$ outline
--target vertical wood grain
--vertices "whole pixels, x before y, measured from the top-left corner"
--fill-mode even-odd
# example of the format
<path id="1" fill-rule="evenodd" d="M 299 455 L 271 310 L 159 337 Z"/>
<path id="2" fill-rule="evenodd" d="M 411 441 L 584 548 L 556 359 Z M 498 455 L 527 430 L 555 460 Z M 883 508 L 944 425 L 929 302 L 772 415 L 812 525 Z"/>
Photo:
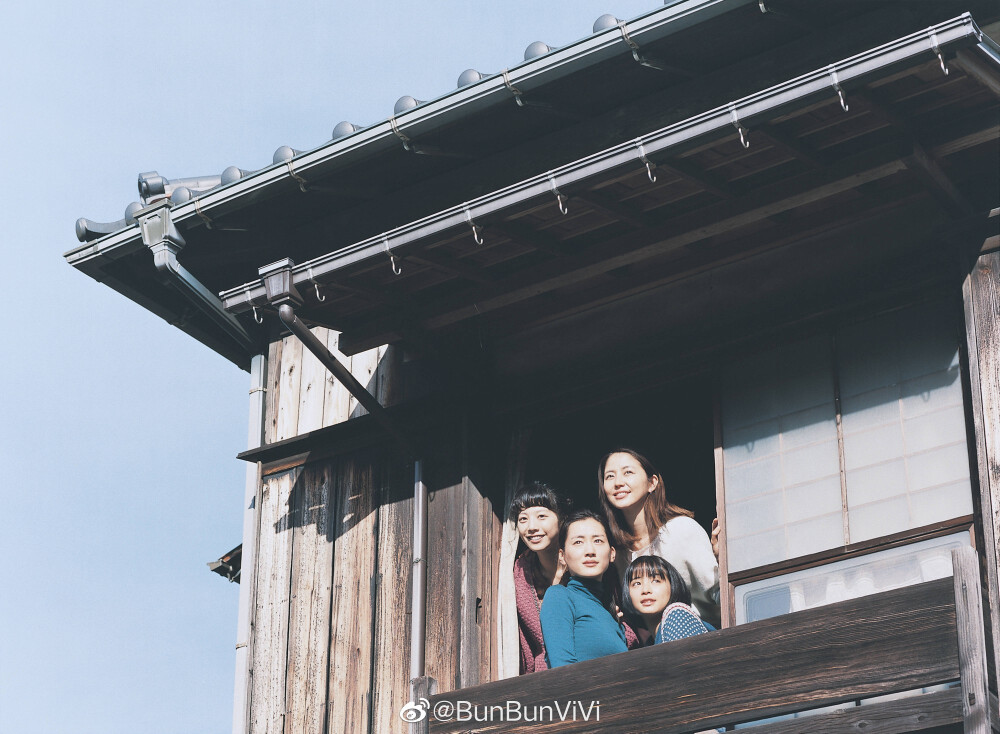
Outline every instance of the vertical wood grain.
<path id="1" fill-rule="evenodd" d="M 347 388 L 328 371 L 325 376 L 324 403 L 323 425 L 327 426 L 346 421 L 350 414 L 351 395 Z M 350 371 L 352 365 L 352 358 L 339 352 L 339 333 L 330 329 L 327 336 L 327 346 L 340 362 Z"/>
<path id="2" fill-rule="evenodd" d="M 370 393 L 375 389 L 375 376 L 378 365 L 378 348 L 357 354 L 352 357 L 351 372 L 361 385 L 367 388 Z M 357 399 L 351 396 L 349 411 L 351 418 L 367 415 L 367 411 L 358 403 Z"/>
<path id="3" fill-rule="evenodd" d="M 326 715 L 327 679 L 329 663 L 333 561 L 333 542 L 331 530 L 331 512 L 336 501 L 329 464 L 307 466 L 293 495 L 291 589 L 288 638 L 288 669 L 286 690 L 287 730 L 291 732 L 322 732 Z"/>
<path id="4" fill-rule="evenodd" d="M 719 559 L 721 621 L 723 629 L 735 625 L 735 606 L 733 588 L 728 579 L 728 563 L 725 480 L 724 475 L 724 458 L 720 396 L 716 389 L 713 400 L 714 444 L 714 456 L 716 491 L 716 510 L 719 523 Z"/>
<path id="5" fill-rule="evenodd" d="M 410 627 L 413 549 L 412 538 L 412 465 L 397 467 L 384 478 L 379 507 L 378 576 L 375 610 L 374 682 L 371 732 L 405 734 L 408 725 L 399 718 L 399 711 L 409 700 L 409 656 L 411 636 Z"/>
<path id="6" fill-rule="evenodd" d="M 268 370 L 266 383 L 264 433 L 263 442 L 267 444 L 275 441 L 277 416 L 280 397 L 280 377 L 283 341 L 278 340 L 269 344 L 268 357 Z"/>
<path id="7" fill-rule="evenodd" d="M 275 423 L 274 442 L 297 436 L 300 385 L 301 385 L 303 345 L 296 336 L 290 335 L 282 340 L 280 367 L 278 371 L 279 386 L 278 384 Z"/>
<path id="8" fill-rule="evenodd" d="M 963 294 L 972 410 L 974 428 L 981 518 L 984 541 L 983 551 L 986 570 L 986 587 L 990 611 L 989 620 L 992 643 L 990 658 L 994 674 L 1000 678 L 1000 581 L 997 576 L 1000 565 L 1000 430 L 1000 252 L 992 251 L 978 256 L 963 283 Z"/>
<path id="9" fill-rule="evenodd" d="M 296 434 L 300 435 L 322 427 L 324 421 L 325 389 L 328 372 L 316 356 L 307 349 L 302 348 L 301 352 L 302 358 Z M 327 343 L 327 329 L 320 327 L 311 329 L 315 336 L 323 343 Z"/>
<path id="10" fill-rule="evenodd" d="M 979 558 L 972 548 L 960 548 L 952 551 L 952 558 L 958 640 L 958 651 L 963 697 L 963 714 L 966 733 L 971 734 L 990 734 L 989 699 L 987 689 L 987 676 L 981 586 L 979 580 Z"/>
<path id="11" fill-rule="evenodd" d="M 332 599 L 332 639 L 330 661 L 327 726 L 329 732 L 369 732 L 369 700 L 370 690 L 373 606 L 372 581 L 377 551 L 374 474 L 370 459 L 364 454 L 338 459 L 334 465 L 338 498 L 336 516 L 333 573 L 334 583 Z"/>
<path id="12" fill-rule="evenodd" d="M 250 731 L 254 734 L 277 734 L 283 730 L 286 666 L 286 648 L 288 625 L 290 569 L 292 551 L 291 532 L 288 522 L 289 498 L 302 469 L 294 469 L 265 479 L 261 493 L 260 526 L 256 571 L 254 620 L 255 624 L 252 671 Z"/>

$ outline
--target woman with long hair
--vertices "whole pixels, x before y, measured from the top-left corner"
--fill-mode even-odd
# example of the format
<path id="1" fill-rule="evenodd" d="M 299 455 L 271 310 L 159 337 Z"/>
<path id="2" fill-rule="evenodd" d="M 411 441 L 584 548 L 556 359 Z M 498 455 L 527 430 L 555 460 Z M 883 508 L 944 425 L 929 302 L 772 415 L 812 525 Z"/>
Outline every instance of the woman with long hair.
<path id="1" fill-rule="evenodd" d="M 629 562 L 640 556 L 658 555 L 674 566 L 691 592 L 691 605 L 705 621 L 716 627 L 720 627 L 719 586 L 719 569 L 712 542 L 706 532 L 693 518 L 693 513 L 670 502 L 667 497 L 662 475 L 648 459 L 633 449 L 621 448 L 607 453 L 600 462 L 598 479 L 600 505 L 610 531 L 612 544 L 623 551 L 624 561 Z"/>

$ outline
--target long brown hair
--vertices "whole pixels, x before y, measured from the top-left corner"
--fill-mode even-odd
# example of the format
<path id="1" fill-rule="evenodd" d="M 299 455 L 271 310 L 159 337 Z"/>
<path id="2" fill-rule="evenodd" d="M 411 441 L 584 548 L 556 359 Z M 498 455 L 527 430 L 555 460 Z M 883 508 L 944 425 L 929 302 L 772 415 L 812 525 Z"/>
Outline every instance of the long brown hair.
<path id="1" fill-rule="evenodd" d="M 650 540 L 654 538 L 662 526 L 675 517 L 683 516 L 693 518 L 694 512 L 668 502 L 663 477 L 649 459 L 631 448 L 618 448 L 609 452 L 601 459 L 598 470 L 598 485 L 600 505 L 610 531 L 611 541 L 615 546 L 631 551 L 635 550 L 634 545 L 639 538 L 625 520 L 623 513 L 611 504 L 604 490 L 604 473 L 608 459 L 615 453 L 625 453 L 633 457 L 640 465 L 650 479 L 656 478 L 660 492 L 653 491 L 645 501 L 644 507 L 648 533 Z"/>

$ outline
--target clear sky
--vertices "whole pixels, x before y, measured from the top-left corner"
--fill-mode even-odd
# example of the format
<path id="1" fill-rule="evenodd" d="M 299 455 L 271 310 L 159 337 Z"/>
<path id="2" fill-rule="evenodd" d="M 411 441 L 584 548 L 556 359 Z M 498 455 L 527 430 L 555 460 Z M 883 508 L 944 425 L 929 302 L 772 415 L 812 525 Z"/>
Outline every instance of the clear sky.
<path id="1" fill-rule="evenodd" d="M 81 215 L 97 221 L 116 221 L 137 197 L 136 174 L 154 169 L 168 178 L 219 174 L 225 167 L 262 168 L 281 144 L 304 150 L 322 145 L 341 119 L 365 125 L 386 119 L 402 94 L 430 100 L 451 90 L 466 67 L 491 73 L 520 62 L 526 45 L 540 39 L 556 47 L 590 34 L 593 21 L 607 11 L 627 20 L 663 6 L 658 0 L 552 0 L 493 2 L 263 2 L 259 0 L 33 2 L 0 3 L 0 261 L 8 325 L 0 354 L 0 463 L 5 475 L 0 487 L 0 734 L 190 734 L 231 731 L 238 587 L 209 572 L 205 564 L 241 542 L 244 465 L 233 457 L 246 446 L 249 375 L 116 292 L 69 267 L 61 255 L 76 245 L 74 222 Z"/>

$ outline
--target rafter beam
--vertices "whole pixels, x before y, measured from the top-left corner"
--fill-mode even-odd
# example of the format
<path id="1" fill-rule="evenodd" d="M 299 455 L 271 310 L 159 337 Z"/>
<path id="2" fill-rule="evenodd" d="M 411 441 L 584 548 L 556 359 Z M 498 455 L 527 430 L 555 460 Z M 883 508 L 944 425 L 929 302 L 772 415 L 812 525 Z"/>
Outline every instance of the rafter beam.
<path id="1" fill-rule="evenodd" d="M 733 186 L 720 177 L 704 170 L 685 160 L 674 158 L 656 164 L 658 169 L 663 169 L 682 179 L 687 181 L 722 199 L 734 198 L 738 192 Z"/>
<path id="2" fill-rule="evenodd" d="M 756 126 L 753 132 L 757 134 L 761 134 L 776 147 L 782 150 L 796 159 L 804 162 L 814 168 L 822 168 L 828 164 L 822 155 L 812 150 L 800 141 L 784 133 L 771 125 L 764 124 Z"/>
<path id="3" fill-rule="evenodd" d="M 636 229 L 644 229 L 653 225 L 652 220 L 647 216 L 633 207 L 613 200 L 612 198 L 597 192 L 581 192 L 572 194 L 571 199 L 579 200 L 590 208 L 611 218 L 624 223 Z"/>

